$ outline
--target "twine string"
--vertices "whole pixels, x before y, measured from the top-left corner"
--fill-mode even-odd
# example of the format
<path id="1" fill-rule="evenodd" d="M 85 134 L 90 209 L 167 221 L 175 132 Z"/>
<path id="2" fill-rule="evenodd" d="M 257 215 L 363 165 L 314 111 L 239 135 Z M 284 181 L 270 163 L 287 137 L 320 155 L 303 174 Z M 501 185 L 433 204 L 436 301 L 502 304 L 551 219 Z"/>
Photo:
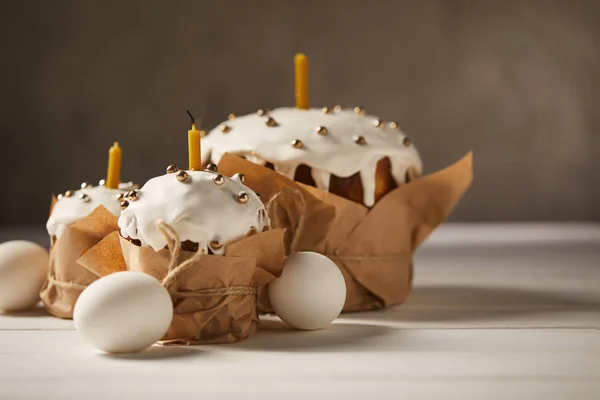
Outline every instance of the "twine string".
<path id="1" fill-rule="evenodd" d="M 69 290 L 83 290 L 88 286 L 74 282 L 65 281 L 57 280 L 53 275 L 49 275 L 48 278 L 49 283 L 54 285 L 54 286 Z"/>

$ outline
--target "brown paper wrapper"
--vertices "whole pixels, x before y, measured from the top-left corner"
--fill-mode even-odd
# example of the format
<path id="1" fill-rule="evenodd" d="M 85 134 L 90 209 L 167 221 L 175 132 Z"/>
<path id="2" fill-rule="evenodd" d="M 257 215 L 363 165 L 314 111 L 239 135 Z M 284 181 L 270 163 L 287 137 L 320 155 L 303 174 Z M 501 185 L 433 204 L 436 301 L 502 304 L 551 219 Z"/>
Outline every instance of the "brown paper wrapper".
<path id="1" fill-rule="evenodd" d="M 136 246 L 114 231 L 78 260 L 94 275 L 103 276 L 117 271 L 128 270 L 144 272 L 161 281 L 172 297 L 174 308 L 174 315 L 171 325 L 160 343 L 182 345 L 238 342 L 250 337 L 258 330 L 257 299 L 258 289 L 281 275 L 284 254 L 283 243 L 284 229 L 273 229 L 252 235 L 226 245 L 224 256 L 183 251 L 176 232 L 163 222 L 163 233 L 168 236 L 169 247 L 156 253 L 152 248 Z"/>
<path id="2" fill-rule="evenodd" d="M 61 318 L 72 318 L 75 304 L 82 291 L 98 277 L 79 264 L 78 259 L 111 232 L 118 230 L 117 218 L 103 206 L 98 206 L 91 214 L 68 227 L 59 239 L 51 238 L 50 260 L 47 279 L 40 293 L 40 297 L 51 314 Z M 56 201 L 54 197 L 50 208 L 52 209 Z"/>
<path id="3" fill-rule="evenodd" d="M 229 175 L 240 172 L 245 174 L 247 185 L 260 193 L 266 203 L 272 227 L 288 229 L 285 236 L 286 254 L 302 251 L 312 251 L 324 254 L 338 265 L 344 276 L 347 289 L 347 295 L 344 311 L 355 311 L 382 308 L 403 302 L 409 294 L 412 286 L 412 253 L 437 226 L 446 219 L 472 182 L 472 154 L 469 153 L 456 163 L 440 171 L 404 184 L 390 192 L 371 209 L 333 194 L 292 181 L 269 169 L 229 154 L 222 157 L 218 167 L 220 172 Z M 272 312 L 265 290 L 259 298 L 259 311 Z"/>

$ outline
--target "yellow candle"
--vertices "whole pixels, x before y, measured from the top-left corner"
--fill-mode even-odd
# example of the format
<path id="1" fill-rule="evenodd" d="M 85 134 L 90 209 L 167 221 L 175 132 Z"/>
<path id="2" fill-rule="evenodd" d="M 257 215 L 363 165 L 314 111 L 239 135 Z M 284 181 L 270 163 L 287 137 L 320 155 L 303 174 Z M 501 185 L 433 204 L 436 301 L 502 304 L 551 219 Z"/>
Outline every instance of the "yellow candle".
<path id="1" fill-rule="evenodd" d="M 305 54 L 296 54 L 294 59 L 295 69 L 295 91 L 296 107 L 300 109 L 308 109 L 309 107 L 308 75 L 308 59 Z"/>
<path id="2" fill-rule="evenodd" d="M 191 119 L 192 126 L 190 130 L 188 130 L 188 145 L 189 165 L 189 169 L 199 171 L 201 170 L 201 158 L 200 154 L 201 148 L 201 143 L 200 139 L 201 135 L 199 130 L 197 130 L 194 117 L 189 110 L 186 110 Z"/>
<path id="3" fill-rule="evenodd" d="M 122 159 L 122 151 L 117 142 L 114 142 L 113 146 L 109 149 L 108 168 L 107 170 L 106 187 L 112 189 L 117 189 L 120 182 L 120 174 Z"/>

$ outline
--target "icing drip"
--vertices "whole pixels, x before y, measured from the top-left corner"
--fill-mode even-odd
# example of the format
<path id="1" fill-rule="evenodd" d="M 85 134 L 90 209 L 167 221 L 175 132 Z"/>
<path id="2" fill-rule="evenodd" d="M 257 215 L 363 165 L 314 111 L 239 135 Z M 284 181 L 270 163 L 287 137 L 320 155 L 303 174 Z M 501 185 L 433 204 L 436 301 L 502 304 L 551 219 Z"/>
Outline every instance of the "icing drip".
<path id="1" fill-rule="evenodd" d="M 378 161 L 378 159 L 374 159 L 367 163 L 363 169 L 361 169 L 360 174 L 363 190 L 363 202 L 366 206 L 371 207 L 375 204 L 376 173 Z"/>
<path id="2" fill-rule="evenodd" d="M 259 165 L 265 165 L 267 161 L 261 158 L 256 155 L 250 154 L 246 155 L 245 156 L 246 160 Z"/>
<path id="3" fill-rule="evenodd" d="M 407 160 L 399 159 L 391 159 L 391 173 L 397 185 L 399 185 L 406 182 L 406 174 L 408 169 L 412 167 L 415 168 L 410 164 L 405 161 Z M 420 174 L 422 170 L 417 170 L 418 174 Z"/>
<path id="4" fill-rule="evenodd" d="M 329 188 L 331 175 L 329 172 L 325 171 L 318 170 L 317 168 L 313 168 L 312 167 L 311 172 L 312 177 L 315 182 L 315 186 L 319 189 L 325 191 L 329 191 Z"/>
<path id="5" fill-rule="evenodd" d="M 172 226 L 178 234 L 182 242 L 188 240 L 199 244 L 199 250 L 211 251 L 215 254 L 222 254 L 227 243 L 244 237 L 254 227 L 259 233 L 270 224 L 262 203 L 256 194 L 237 179 L 224 177 L 224 183 L 217 185 L 213 179 L 217 174 L 206 171 L 186 171 L 189 177 L 183 182 L 178 181 L 175 174 L 168 174 L 150 179 L 139 191 L 140 195 L 138 200 L 130 203 L 128 207 L 122 211 L 118 224 L 122 237 L 139 240 L 142 246 L 151 247 L 156 251 L 163 249 L 168 243 L 155 224 L 160 220 Z M 247 192 L 247 201 L 236 200 L 241 192 Z M 211 241 L 218 241 L 224 245 L 220 248 L 210 246 Z"/>

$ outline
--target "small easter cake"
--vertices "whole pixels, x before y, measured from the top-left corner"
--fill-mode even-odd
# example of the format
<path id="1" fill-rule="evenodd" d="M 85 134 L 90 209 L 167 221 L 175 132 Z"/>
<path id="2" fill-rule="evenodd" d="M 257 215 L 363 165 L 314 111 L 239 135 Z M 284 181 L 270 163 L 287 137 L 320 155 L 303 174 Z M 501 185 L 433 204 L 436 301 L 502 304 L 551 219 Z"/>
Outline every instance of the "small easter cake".
<path id="1" fill-rule="evenodd" d="M 132 183 L 121 183 L 120 176 L 122 153 L 120 146 L 115 142 L 109 151 L 109 160 L 106 180 L 101 180 L 97 186 L 84 182 L 78 190 L 69 190 L 57 196 L 51 207 L 51 211 L 46 226 L 50 239 L 50 259 L 47 278 L 40 293 L 40 297 L 51 314 L 63 318 L 72 318 L 74 305 L 82 291 L 99 277 L 80 265 L 79 259 L 109 234 L 118 230 L 117 220 L 121 210 L 121 203 L 137 186 Z"/>
<path id="2" fill-rule="evenodd" d="M 120 233 L 118 251 L 122 252 L 126 269 L 146 273 L 157 279 L 167 290 L 173 301 L 174 313 L 172 323 L 161 342 L 165 344 L 189 344 L 230 343 L 247 339 L 259 329 L 256 309 L 258 290 L 281 274 L 283 255 L 283 229 L 272 229 L 265 208 L 258 195 L 244 184 L 245 176 L 239 173 L 229 177 L 217 172 L 217 167 L 211 164 L 207 170 L 196 169 L 180 170 L 175 166 L 169 166 L 165 175 L 152 178 L 125 200 L 118 224 Z"/>

